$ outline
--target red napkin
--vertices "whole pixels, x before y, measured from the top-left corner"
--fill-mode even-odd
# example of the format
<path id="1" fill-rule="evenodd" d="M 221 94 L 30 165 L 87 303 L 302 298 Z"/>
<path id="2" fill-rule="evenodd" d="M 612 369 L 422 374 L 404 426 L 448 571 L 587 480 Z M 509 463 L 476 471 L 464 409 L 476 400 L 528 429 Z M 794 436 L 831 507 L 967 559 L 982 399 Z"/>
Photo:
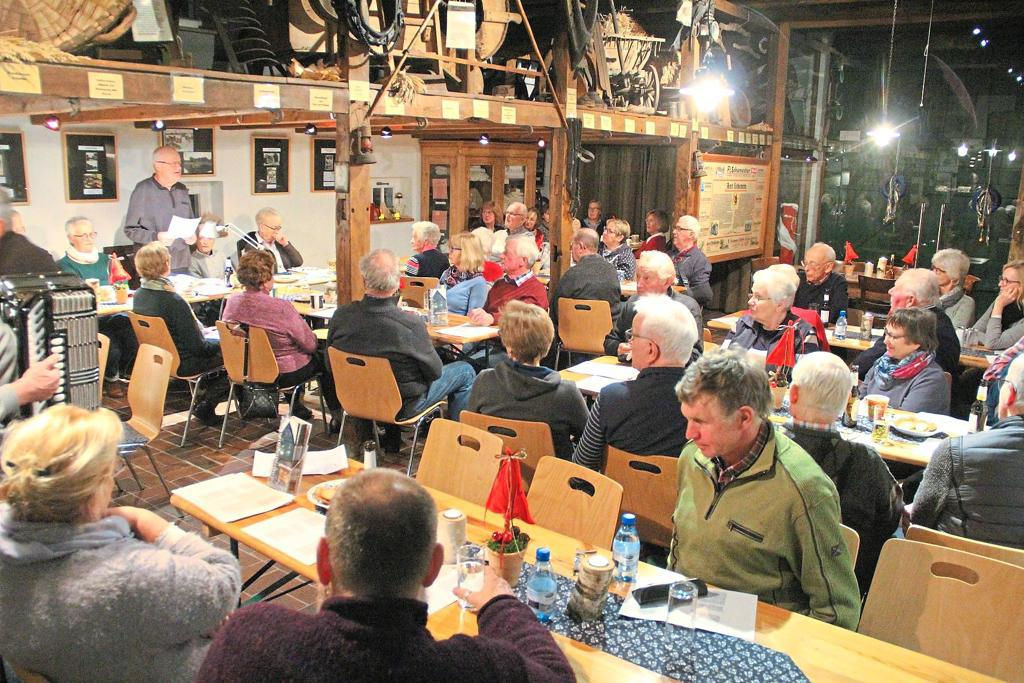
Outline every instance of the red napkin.
<path id="1" fill-rule="evenodd" d="M 519 519 L 533 525 L 534 521 L 529 510 L 523 487 L 521 475 L 520 462 L 517 458 L 509 457 L 504 457 L 501 462 L 500 467 L 486 502 L 486 508 L 491 511 L 502 514 L 505 520 Z"/>
<path id="2" fill-rule="evenodd" d="M 795 332 L 794 325 L 788 325 L 785 330 L 780 340 L 772 350 L 767 355 L 765 364 L 779 368 L 784 367 L 793 368 L 795 365 Z"/>
<path id="3" fill-rule="evenodd" d="M 845 250 L 844 263 L 850 263 L 859 257 L 858 255 L 849 241 L 845 241 Z"/>
<path id="4" fill-rule="evenodd" d="M 916 243 L 907 253 L 902 259 L 902 262 L 908 266 L 913 266 L 917 256 L 918 246 Z"/>
<path id="5" fill-rule="evenodd" d="M 482 271 L 485 280 L 490 283 L 499 279 L 503 276 L 504 272 L 501 266 L 496 263 L 488 261 L 484 263 Z"/>

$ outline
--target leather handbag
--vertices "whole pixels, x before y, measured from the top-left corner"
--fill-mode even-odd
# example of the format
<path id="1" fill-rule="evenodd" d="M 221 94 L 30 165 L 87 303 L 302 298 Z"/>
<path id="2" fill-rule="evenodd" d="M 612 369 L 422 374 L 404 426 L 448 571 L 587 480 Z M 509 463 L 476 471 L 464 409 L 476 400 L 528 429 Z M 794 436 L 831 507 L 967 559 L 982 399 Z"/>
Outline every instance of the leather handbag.
<path id="1" fill-rule="evenodd" d="M 278 416 L 278 402 L 279 394 L 276 385 L 245 381 L 240 388 L 239 409 L 243 419 L 260 418 L 274 418 Z"/>

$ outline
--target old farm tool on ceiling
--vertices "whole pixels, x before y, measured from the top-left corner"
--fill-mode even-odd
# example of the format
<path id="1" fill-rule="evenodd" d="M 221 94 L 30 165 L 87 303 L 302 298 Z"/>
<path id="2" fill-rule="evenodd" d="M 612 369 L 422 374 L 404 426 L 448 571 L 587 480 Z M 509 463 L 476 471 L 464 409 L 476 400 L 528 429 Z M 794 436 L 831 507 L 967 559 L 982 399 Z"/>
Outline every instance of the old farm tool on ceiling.
<path id="1" fill-rule="evenodd" d="M 588 2 L 585 11 L 581 7 L 581 0 L 562 0 L 566 18 L 569 38 L 570 66 L 573 70 L 578 70 L 586 54 L 592 39 L 598 16 L 598 2 L 594 0 Z"/>
<path id="2" fill-rule="evenodd" d="M 369 21 L 370 16 L 368 5 L 369 0 L 332 0 L 336 14 L 344 21 L 351 34 L 358 40 L 369 47 L 381 48 L 385 53 L 391 51 L 401 34 L 404 25 L 403 4 L 400 0 L 390 0 L 392 8 L 390 22 L 379 31 L 373 28 Z M 386 0 L 380 0 L 383 26 L 387 12 L 383 12 L 383 5 Z"/>

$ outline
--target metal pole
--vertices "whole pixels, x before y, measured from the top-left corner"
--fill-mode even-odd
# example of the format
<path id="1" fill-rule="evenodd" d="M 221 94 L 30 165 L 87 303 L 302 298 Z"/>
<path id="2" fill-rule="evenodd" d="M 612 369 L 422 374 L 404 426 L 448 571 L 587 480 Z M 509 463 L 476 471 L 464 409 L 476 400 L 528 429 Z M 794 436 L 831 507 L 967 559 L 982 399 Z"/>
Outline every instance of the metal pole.
<path id="1" fill-rule="evenodd" d="M 946 209 L 946 205 L 947 204 L 943 203 L 940 208 L 939 221 L 938 226 L 938 230 L 936 240 L 936 251 L 940 250 L 941 239 L 943 227 L 944 219 L 944 214 Z"/>
<path id="2" fill-rule="evenodd" d="M 923 229 L 923 225 L 924 217 L 927 206 L 927 202 L 922 202 L 920 207 L 919 222 L 916 244 L 914 263 L 914 267 L 918 268 L 918 261 Z"/>

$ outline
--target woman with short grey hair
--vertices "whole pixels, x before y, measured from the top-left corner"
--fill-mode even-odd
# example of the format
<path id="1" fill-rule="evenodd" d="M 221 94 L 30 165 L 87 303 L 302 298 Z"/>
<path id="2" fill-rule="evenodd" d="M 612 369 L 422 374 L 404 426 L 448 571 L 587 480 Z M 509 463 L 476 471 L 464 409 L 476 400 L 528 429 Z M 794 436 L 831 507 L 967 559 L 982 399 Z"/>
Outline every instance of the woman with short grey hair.
<path id="1" fill-rule="evenodd" d="M 888 397 L 890 408 L 916 412 L 948 414 L 950 402 L 950 382 L 934 357 L 938 347 L 935 311 L 915 308 L 905 308 L 890 312 L 884 334 L 886 353 L 877 360 L 868 372 L 859 390 L 860 397 L 876 394 Z"/>
<path id="2" fill-rule="evenodd" d="M 970 327 L 975 321 L 975 301 L 964 291 L 964 282 L 970 266 L 970 261 L 965 253 L 957 249 L 948 248 L 937 251 L 932 258 L 932 270 L 938 279 L 941 295 L 937 307 L 945 312 L 955 327 Z"/>

